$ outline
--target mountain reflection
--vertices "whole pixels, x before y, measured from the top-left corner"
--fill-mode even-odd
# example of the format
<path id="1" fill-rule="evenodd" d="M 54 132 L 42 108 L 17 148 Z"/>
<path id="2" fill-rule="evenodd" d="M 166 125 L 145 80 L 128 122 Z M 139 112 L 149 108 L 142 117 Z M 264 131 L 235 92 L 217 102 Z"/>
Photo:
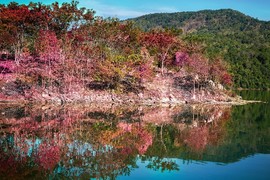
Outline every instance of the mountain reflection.
<path id="1" fill-rule="evenodd" d="M 81 106 L 61 107 L 60 108 L 27 106 L 23 107 L 18 107 L 3 105 L 0 110 L 0 176 L 8 179 L 49 177 L 54 178 L 76 177 L 87 178 L 108 178 L 113 179 L 120 175 L 129 175 L 137 166 L 136 162 L 139 160 L 147 162 L 145 166 L 155 171 L 177 171 L 182 168 L 170 158 L 209 160 L 225 163 L 238 160 L 241 154 L 233 159 L 227 160 L 224 151 L 231 137 L 233 123 L 231 119 L 232 107 L 228 106 L 197 105 L 174 107 L 120 107 L 109 105 L 85 107 Z"/>

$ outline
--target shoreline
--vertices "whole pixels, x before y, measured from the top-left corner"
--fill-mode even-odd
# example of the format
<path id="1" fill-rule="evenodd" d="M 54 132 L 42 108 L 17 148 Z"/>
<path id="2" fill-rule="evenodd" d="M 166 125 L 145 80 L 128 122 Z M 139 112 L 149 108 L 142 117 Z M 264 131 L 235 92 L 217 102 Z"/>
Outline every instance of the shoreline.
<path id="1" fill-rule="evenodd" d="M 75 105 L 86 105 L 95 104 L 99 105 L 104 104 L 109 104 L 122 105 L 124 106 L 129 105 L 150 106 L 172 106 L 193 105 L 243 105 L 254 103 L 266 103 L 266 102 L 255 100 L 238 100 L 227 102 L 229 101 L 218 101 L 214 100 L 202 101 L 196 101 L 196 100 L 188 102 L 182 101 L 170 101 L 164 102 L 160 101 L 160 102 L 145 100 L 144 102 L 143 100 L 139 101 L 131 101 L 127 102 L 119 101 L 82 101 L 80 100 L 70 101 L 63 103 L 56 103 L 56 101 L 47 101 L 49 100 L 44 101 L 36 100 L 32 101 L 24 100 L 4 100 L 0 99 L 0 105 L 21 105 L 34 104 L 32 105 L 40 104 L 41 106 L 50 105 L 56 106 Z"/>
<path id="2" fill-rule="evenodd" d="M 142 84 L 143 90 L 135 92 L 128 92 L 124 93 L 117 90 L 95 90 L 84 87 L 74 85 L 73 88 L 66 92 L 61 93 L 56 89 L 28 88 L 22 90 L 16 86 L 12 86 L 6 83 L 0 86 L 0 104 L 53 104 L 57 105 L 74 104 L 89 104 L 93 103 L 100 104 L 113 104 L 134 105 L 134 104 L 150 106 L 175 106 L 187 104 L 214 104 L 227 105 L 242 105 L 250 103 L 258 103 L 262 101 L 244 100 L 239 96 L 232 92 L 226 90 L 222 85 L 211 82 L 204 88 L 193 88 L 193 86 L 189 86 L 176 83 L 176 76 L 169 75 L 165 76 L 158 74 L 150 81 L 146 81 Z"/>

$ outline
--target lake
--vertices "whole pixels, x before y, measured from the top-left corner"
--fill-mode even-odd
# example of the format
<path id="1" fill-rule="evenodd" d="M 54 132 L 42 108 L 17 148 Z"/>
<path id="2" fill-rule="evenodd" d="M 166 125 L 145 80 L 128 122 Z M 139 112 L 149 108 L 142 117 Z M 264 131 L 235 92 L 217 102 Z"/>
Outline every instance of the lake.
<path id="1" fill-rule="evenodd" d="M 265 102 L 240 106 L 212 105 L 188 105 L 176 107 L 164 107 L 134 106 L 130 107 L 104 104 L 67 106 L 58 107 L 31 105 L 24 106 L 0 104 L 0 179 L 133 179 L 137 178 L 152 179 L 270 179 L 270 173 L 270 92 L 254 91 L 240 91 L 239 93 L 244 99 L 261 100 Z"/>

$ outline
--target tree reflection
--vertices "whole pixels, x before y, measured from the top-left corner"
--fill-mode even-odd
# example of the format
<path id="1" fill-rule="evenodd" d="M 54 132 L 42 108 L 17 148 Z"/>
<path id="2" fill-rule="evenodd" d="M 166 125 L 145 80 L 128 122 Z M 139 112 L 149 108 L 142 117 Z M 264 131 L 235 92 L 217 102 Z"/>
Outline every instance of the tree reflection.
<path id="1" fill-rule="evenodd" d="M 179 170 L 179 165 L 176 164 L 176 162 L 165 158 L 153 157 L 155 158 L 151 158 L 148 165 L 145 167 L 152 169 L 156 171 L 162 171 L 160 172 L 168 171 Z"/>
<path id="2" fill-rule="evenodd" d="M 1 127 L 0 132 L 0 170 L 0 177 L 6 177 L 14 179 L 21 177 L 21 173 L 25 177 L 37 178 L 41 177 L 60 178 L 75 178 L 79 177 L 84 178 L 91 178 L 114 179 L 120 175 L 129 175 L 133 169 L 138 167 L 137 164 L 138 160 L 147 162 L 146 167 L 153 170 L 162 172 L 167 171 L 177 171 L 181 169 L 177 163 L 170 158 L 197 159 L 208 153 L 210 147 L 218 147 L 224 143 L 227 136 L 226 125 L 230 118 L 231 107 L 227 106 L 193 105 L 194 106 L 166 107 L 113 107 L 115 106 L 67 107 L 54 108 L 48 107 L 16 107 L 21 113 L 11 116 L 11 107 L 0 108 L 0 121 Z"/>
<path id="3" fill-rule="evenodd" d="M 34 160 L 37 165 L 41 168 L 52 171 L 60 160 L 60 147 L 57 145 L 53 143 L 47 142 L 45 141 L 40 144 L 35 155 L 34 156 Z"/>

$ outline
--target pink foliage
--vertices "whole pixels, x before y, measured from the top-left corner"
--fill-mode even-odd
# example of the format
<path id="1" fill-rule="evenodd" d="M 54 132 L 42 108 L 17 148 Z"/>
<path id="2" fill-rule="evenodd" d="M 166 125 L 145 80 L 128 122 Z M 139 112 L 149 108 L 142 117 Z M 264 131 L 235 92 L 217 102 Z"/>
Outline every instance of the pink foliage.
<path id="1" fill-rule="evenodd" d="M 120 122 L 120 124 L 119 122 L 117 126 L 121 129 L 127 132 L 131 132 L 132 128 L 132 124 L 131 124 Z"/>
<path id="2" fill-rule="evenodd" d="M 188 65 L 191 70 L 201 76 L 205 76 L 204 77 L 208 76 L 209 72 L 208 60 L 203 57 L 199 54 L 193 54 L 189 60 Z"/>
<path id="3" fill-rule="evenodd" d="M 144 154 L 147 150 L 150 145 L 152 145 L 153 139 L 153 137 L 151 133 L 146 131 L 147 130 L 140 129 L 138 133 L 138 135 L 140 139 L 140 143 L 137 144 L 136 147 L 138 150 L 140 154 Z"/>
<path id="4" fill-rule="evenodd" d="M 131 144 L 135 144 L 135 148 L 139 151 L 140 154 L 144 154 L 147 150 L 152 144 L 153 140 L 153 137 L 151 133 L 144 129 L 135 125 L 135 127 L 133 124 L 123 123 L 122 122 L 118 124 L 118 127 L 123 130 L 124 133 L 131 133 L 135 135 L 136 135 L 136 141 Z M 131 151 L 133 150 L 128 147 L 126 147 L 121 150 L 122 154 L 125 154 L 133 152 Z"/>
<path id="5" fill-rule="evenodd" d="M 36 49 L 39 55 L 41 60 L 46 61 L 58 61 L 60 58 L 60 47 L 59 42 L 57 38 L 55 33 L 51 31 L 40 31 L 39 34 L 39 36 L 36 43 Z"/>
<path id="6" fill-rule="evenodd" d="M 151 78 L 153 74 L 152 72 L 153 72 L 150 64 L 148 63 L 143 63 L 145 64 L 141 64 L 139 67 L 139 74 L 140 78 L 145 79 L 149 79 Z"/>
<path id="7" fill-rule="evenodd" d="M 185 143 L 191 148 L 195 151 L 200 151 L 205 149 L 207 144 L 208 144 L 209 130 L 207 126 L 205 126 L 196 128 L 190 130 L 188 135 L 186 139 L 185 138 Z"/>
<path id="8" fill-rule="evenodd" d="M 3 74 L 10 73 L 15 71 L 16 65 L 14 61 L 3 61 L 1 62 L 0 60 L 0 74 Z"/>
<path id="9" fill-rule="evenodd" d="M 175 65 L 176 65 L 181 67 L 185 65 L 187 62 L 188 64 L 189 58 L 189 57 L 188 53 L 182 52 L 177 51 L 175 54 L 174 66 Z"/>

